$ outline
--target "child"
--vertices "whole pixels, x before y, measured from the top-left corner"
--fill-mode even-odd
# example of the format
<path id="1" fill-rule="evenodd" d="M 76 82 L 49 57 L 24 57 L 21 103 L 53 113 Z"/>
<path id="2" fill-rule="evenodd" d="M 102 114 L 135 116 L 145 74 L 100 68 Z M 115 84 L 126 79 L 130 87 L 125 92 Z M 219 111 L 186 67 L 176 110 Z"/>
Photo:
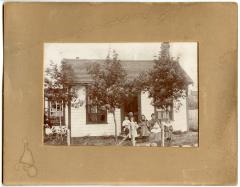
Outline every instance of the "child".
<path id="1" fill-rule="evenodd" d="M 129 133 L 130 123 L 128 116 L 125 116 L 125 118 L 123 122 L 122 121 L 123 132 L 127 135 Z"/>
<path id="2" fill-rule="evenodd" d="M 135 146 L 136 142 L 135 139 L 138 135 L 137 134 L 137 128 L 139 127 L 137 123 L 134 121 L 134 117 L 131 117 L 130 120 L 130 133 L 129 134 L 132 141 L 133 146 Z"/>
<path id="3" fill-rule="evenodd" d="M 166 140 L 167 143 L 170 144 L 173 138 L 172 131 L 173 133 L 173 126 L 171 125 L 171 121 L 169 120 L 165 121 L 167 122 L 163 122 L 164 128 L 164 136 Z"/>

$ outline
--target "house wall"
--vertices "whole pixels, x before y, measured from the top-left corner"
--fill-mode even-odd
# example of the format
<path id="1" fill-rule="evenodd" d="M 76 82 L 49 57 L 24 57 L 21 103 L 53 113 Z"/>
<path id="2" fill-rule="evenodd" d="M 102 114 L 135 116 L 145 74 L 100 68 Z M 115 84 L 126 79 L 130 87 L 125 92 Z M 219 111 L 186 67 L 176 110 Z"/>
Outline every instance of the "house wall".
<path id="1" fill-rule="evenodd" d="M 172 123 L 171 124 L 173 127 L 174 131 L 180 130 L 181 131 L 187 131 L 188 129 L 187 113 L 186 104 L 186 99 L 181 99 L 182 106 L 180 106 L 179 110 L 175 111 L 174 112 L 174 119 Z M 176 106 L 176 103 L 173 104 Z"/>
<path id="2" fill-rule="evenodd" d="M 85 86 L 78 86 L 78 97 L 77 101 L 79 102 L 80 100 L 81 105 L 77 107 L 71 107 L 71 137 L 95 136 L 106 136 L 115 135 L 115 130 L 113 117 L 112 113 L 108 113 L 107 116 L 107 124 L 86 124 L 86 90 Z M 186 99 L 182 99 L 181 104 L 182 102 L 182 105 L 179 109 L 178 111 L 174 111 L 174 120 L 171 124 L 173 127 L 175 132 L 176 131 L 178 130 L 183 131 L 187 131 L 188 129 L 187 116 L 186 103 Z M 151 99 L 147 97 L 149 96 L 147 92 L 141 92 L 141 114 L 145 115 L 148 120 L 152 119 L 151 118 L 151 114 L 154 113 L 154 108 L 151 104 Z M 120 109 L 116 109 L 116 113 L 117 131 L 119 136 L 121 130 L 121 113 Z M 66 107 L 65 115 L 66 123 L 67 125 L 68 123 L 68 108 Z"/>
<path id="3" fill-rule="evenodd" d="M 112 113 L 108 113 L 107 116 L 107 123 L 105 124 L 86 124 L 86 90 L 85 86 L 77 86 L 78 90 L 77 96 L 78 94 L 77 102 L 75 103 L 80 103 L 82 104 L 77 106 L 79 107 L 71 107 L 71 137 L 95 136 L 106 136 L 115 135 L 115 127 Z M 120 134 L 121 126 L 121 120 L 120 109 L 117 109 L 115 115 L 116 115 L 117 129 L 118 135 Z M 68 109 L 66 106 L 66 124 L 68 124 Z"/>
<path id="4" fill-rule="evenodd" d="M 141 115 L 145 115 L 146 119 L 149 120 L 151 119 L 151 114 L 154 113 L 154 108 L 151 104 L 151 100 L 152 99 L 148 98 L 148 92 L 141 92 Z"/>
<path id="5" fill-rule="evenodd" d="M 173 113 L 174 119 L 171 124 L 173 127 L 174 131 L 180 130 L 181 131 L 186 131 L 188 130 L 187 117 L 186 103 L 186 99 L 181 99 L 182 106 L 180 107 L 178 111 L 174 111 L 174 115 Z M 148 120 L 152 119 L 151 118 L 151 114 L 154 113 L 154 108 L 151 104 L 151 100 L 152 99 L 148 98 L 148 93 L 146 92 L 141 92 L 141 114 L 145 115 Z"/>

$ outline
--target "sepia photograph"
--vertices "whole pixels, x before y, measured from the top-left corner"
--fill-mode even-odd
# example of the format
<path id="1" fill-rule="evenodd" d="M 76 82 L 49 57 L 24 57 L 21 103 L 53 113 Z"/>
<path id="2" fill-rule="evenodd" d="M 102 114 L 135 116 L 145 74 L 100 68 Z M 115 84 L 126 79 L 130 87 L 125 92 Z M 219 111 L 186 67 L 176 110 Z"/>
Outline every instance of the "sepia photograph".
<path id="1" fill-rule="evenodd" d="M 161 147 L 199 147 L 198 106 L 198 42 L 155 42 L 153 43 L 44 43 L 44 112 L 43 141 L 44 145 L 57 146 L 61 145 L 72 146 L 126 146 Z"/>

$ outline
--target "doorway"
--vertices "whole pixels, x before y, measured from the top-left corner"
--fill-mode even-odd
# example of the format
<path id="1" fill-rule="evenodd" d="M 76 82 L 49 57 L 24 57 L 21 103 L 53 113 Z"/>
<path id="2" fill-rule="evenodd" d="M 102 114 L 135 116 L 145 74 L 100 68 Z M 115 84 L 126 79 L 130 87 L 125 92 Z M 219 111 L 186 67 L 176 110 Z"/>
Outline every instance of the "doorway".
<path id="1" fill-rule="evenodd" d="M 135 96 L 133 96 L 126 101 L 123 105 L 121 111 L 121 115 L 122 121 L 124 120 L 125 116 L 129 114 L 131 111 L 133 114 L 134 118 L 136 122 L 139 122 L 140 108 L 139 101 L 140 97 L 137 95 Z"/>

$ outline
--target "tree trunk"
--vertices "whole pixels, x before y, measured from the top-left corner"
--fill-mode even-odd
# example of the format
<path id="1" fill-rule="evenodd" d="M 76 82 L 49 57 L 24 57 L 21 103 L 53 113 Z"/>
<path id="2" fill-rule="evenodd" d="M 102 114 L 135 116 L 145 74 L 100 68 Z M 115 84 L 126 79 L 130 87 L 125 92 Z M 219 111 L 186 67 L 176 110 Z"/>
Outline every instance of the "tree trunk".
<path id="1" fill-rule="evenodd" d="M 117 145 L 118 140 L 117 133 L 117 126 L 115 114 L 115 108 L 112 113 L 113 115 L 115 127 L 115 142 Z"/>
<path id="2" fill-rule="evenodd" d="M 161 129 L 162 127 L 161 132 L 161 147 L 164 147 L 165 145 L 165 139 L 164 134 L 165 136 L 164 132 L 165 134 L 164 129 L 164 125 L 161 125 Z"/>

